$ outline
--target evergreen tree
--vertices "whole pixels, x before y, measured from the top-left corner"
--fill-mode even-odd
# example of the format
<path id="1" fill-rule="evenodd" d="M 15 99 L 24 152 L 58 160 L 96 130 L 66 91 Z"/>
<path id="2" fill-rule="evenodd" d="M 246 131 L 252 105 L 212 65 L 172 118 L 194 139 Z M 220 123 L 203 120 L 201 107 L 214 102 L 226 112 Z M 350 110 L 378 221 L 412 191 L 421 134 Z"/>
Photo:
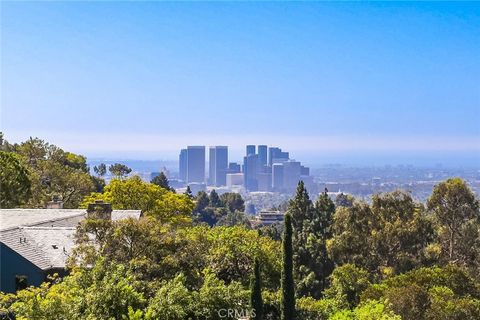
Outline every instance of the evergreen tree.
<path id="1" fill-rule="evenodd" d="M 287 213 L 285 216 L 285 227 L 283 239 L 283 254 L 281 282 L 282 293 L 281 306 L 281 320 L 291 320 L 295 319 L 295 293 L 293 275 L 293 259 L 292 236 L 292 222 L 290 214 Z"/>
<path id="2" fill-rule="evenodd" d="M 159 186 L 165 189 L 171 191 L 175 191 L 169 185 L 168 179 L 164 173 L 165 172 L 160 172 L 160 174 L 152 179 L 151 182 L 151 183 Z"/>
<path id="3" fill-rule="evenodd" d="M 244 213 L 245 209 L 245 205 L 244 200 L 240 194 L 235 192 L 228 192 L 221 195 L 220 199 L 227 209 L 231 212 L 239 211 Z"/>
<path id="4" fill-rule="evenodd" d="M 433 213 L 437 229 L 437 240 L 441 248 L 441 261 L 478 267 L 480 264 L 480 203 L 473 192 L 469 187 L 466 182 L 459 178 L 452 178 L 436 185 L 427 203 L 428 209 Z"/>
<path id="5" fill-rule="evenodd" d="M 312 222 L 312 232 L 318 240 L 316 244 L 316 251 L 314 248 L 315 257 L 312 262 L 311 267 L 319 282 L 319 286 L 313 289 L 312 295 L 317 298 L 321 296 L 323 291 L 328 287 L 328 279 L 333 271 L 334 269 L 334 262 L 329 256 L 326 244 L 328 239 L 332 238 L 333 234 L 332 230 L 333 218 L 335 211 L 335 207 L 334 203 L 325 191 L 318 199 L 315 204 L 315 215 Z"/>
<path id="6" fill-rule="evenodd" d="M 255 257 L 254 268 L 254 277 L 252 277 L 250 286 L 251 292 L 251 298 L 252 318 L 250 319 L 257 320 L 261 320 L 263 317 L 263 303 L 261 291 L 261 281 L 260 266 L 259 259 Z"/>
<path id="7" fill-rule="evenodd" d="M 214 189 L 210 192 L 209 199 L 209 204 L 210 206 L 215 208 L 220 207 L 223 205 L 221 200 L 217 193 Z"/>
<path id="8" fill-rule="evenodd" d="M 132 169 L 127 166 L 123 164 L 117 163 L 110 165 L 108 169 L 112 175 L 116 178 L 122 178 L 126 176 L 132 172 Z"/>
<path id="9" fill-rule="evenodd" d="M 341 193 L 336 197 L 335 202 L 335 206 L 340 207 L 340 206 L 345 207 L 352 207 L 354 199 L 354 197 L 350 195 L 342 193 Z"/>
<path id="10" fill-rule="evenodd" d="M 331 227 L 335 206 L 332 200 L 328 196 L 326 192 L 322 194 L 314 205 L 310 199 L 307 191 L 302 180 L 298 185 L 295 197 L 289 203 L 288 212 L 292 215 L 293 227 L 294 271 L 296 283 L 296 292 L 298 296 L 311 296 L 315 298 L 320 298 L 324 289 L 327 287 L 327 279 L 333 270 L 333 261 L 329 259 L 326 246 L 326 242 L 331 236 Z"/>
<path id="11" fill-rule="evenodd" d="M 0 151 L 0 208 L 14 208 L 27 202 L 31 194 L 31 182 L 28 169 L 22 163 L 19 157 L 13 153 Z"/>
<path id="12" fill-rule="evenodd" d="M 199 191 L 196 197 L 196 206 L 194 211 L 197 212 L 202 212 L 209 204 L 209 198 L 206 192 L 202 191 Z"/>
<path id="13" fill-rule="evenodd" d="M 93 167 L 94 172 L 100 177 L 104 176 L 106 174 L 107 168 L 105 164 L 103 163 L 102 163 L 98 165 Z"/>
<path id="14" fill-rule="evenodd" d="M 191 199 L 193 199 L 193 194 L 191 190 L 190 186 L 187 186 L 187 188 L 184 194 L 190 198 Z"/>

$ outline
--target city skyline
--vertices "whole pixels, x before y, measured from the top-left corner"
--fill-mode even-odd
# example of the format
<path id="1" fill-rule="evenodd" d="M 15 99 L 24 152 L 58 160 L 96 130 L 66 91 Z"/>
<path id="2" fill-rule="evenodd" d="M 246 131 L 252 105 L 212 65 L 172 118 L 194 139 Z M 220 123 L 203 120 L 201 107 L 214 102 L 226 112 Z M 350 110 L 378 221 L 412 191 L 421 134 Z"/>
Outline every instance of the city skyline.
<path id="1" fill-rule="evenodd" d="M 290 157 L 290 153 L 274 146 L 260 145 L 250 145 L 245 146 L 245 154 L 241 163 L 233 161 L 229 158 L 228 146 L 208 146 L 208 158 L 205 146 L 188 146 L 180 150 L 178 158 L 178 174 L 169 175 L 169 170 L 166 177 L 178 187 L 186 188 L 188 185 L 194 193 L 204 190 L 208 187 L 220 187 L 238 191 L 253 192 L 259 191 L 266 192 L 290 193 L 295 190 L 299 181 L 303 181 L 310 190 L 318 190 L 313 178 L 310 174 L 310 168 Z M 155 172 L 149 175 L 152 177 L 159 174 Z"/>
<path id="2" fill-rule="evenodd" d="M 36 136 L 93 158 L 174 159 L 180 146 L 191 144 L 232 146 L 232 154 L 241 155 L 241 146 L 257 141 L 270 145 L 281 145 L 312 164 L 333 162 L 371 164 L 395 163 L 473 165 L 480 162 L 480 61 L 480 3 L 222 3 L 218 4 L 146 3 L 52 3 L 2 2 L 1 125 L 7 139 L 16 142 Z"/>

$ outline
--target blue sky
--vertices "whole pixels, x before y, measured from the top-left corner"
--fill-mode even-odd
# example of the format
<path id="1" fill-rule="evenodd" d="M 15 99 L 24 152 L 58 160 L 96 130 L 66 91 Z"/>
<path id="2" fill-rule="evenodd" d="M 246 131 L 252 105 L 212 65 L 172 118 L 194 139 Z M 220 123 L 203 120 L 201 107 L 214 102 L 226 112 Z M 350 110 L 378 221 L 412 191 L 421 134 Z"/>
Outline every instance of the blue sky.
<path id="1" fill-rule="evenodd" d="M 480 3 L 379 3 L 325 3 L 206 3 L 60 2 L 28 3 L 1 2 L 1 126 L 8 139 L 18 142 L 31 135 L 42 137 L 67 149 L 93 157 L 176 158 L 179 148 L 189 144 L 229 144 L 235 157 L 240 155 L 246 143 L 277 145 L 289 150 L 295 155 L 314 161 L 354 162 L 359 160 L 375 163 L 386 161 L 414 162 L 420 159 L 432 162 L 472 163 L 480 159 Z"/>

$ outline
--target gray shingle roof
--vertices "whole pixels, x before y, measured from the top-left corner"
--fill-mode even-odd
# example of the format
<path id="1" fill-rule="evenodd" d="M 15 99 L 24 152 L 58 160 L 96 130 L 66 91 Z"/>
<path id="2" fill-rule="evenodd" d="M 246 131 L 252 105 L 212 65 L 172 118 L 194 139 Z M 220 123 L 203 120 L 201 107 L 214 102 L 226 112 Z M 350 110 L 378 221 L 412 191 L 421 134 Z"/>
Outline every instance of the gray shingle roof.
<path id="1" fill-rule="evenodd" d="M 0 242 L 1 242 L 12 249 L 38 267 L 43 270 L 50 269 L 52 266 L 50 262 L 46 256 L 36 244 L 34 240 L 29 237 L 24 233 L 22 228 L 15 228 L 0 232 Z"/>
<path id="2" fill-rule="evenodd" d="M 55 268 L 61 268 L 65 267 L 68 256 L 72 251 L 75 244 L 75 236 L 76 228 L 68 227 L 23 227 L 23 232 L 36 243 L 37 247 L 42 251 L 52 267 Z"/>
<path id="3" fill-rule="evenodd" d="M 84 219 L 86 213 L 86 209 L 0 209 L 0 231 L 3 230 L 23 226 L 51 226 L 72 227 L 76 227 L 79 222 Z M 137 219 L 141 218 L 141 210 L 112 210 L 112 220 L 115 221 L 131 217 Z"/>
<path id="4" fill-rule="evenodd" d="M 0 209 L 0 231 L 14 227 L 27 226 L 32 226 L 44 223 L 52 222 L 68 218 L 81 216 L 85 214 L 85 209 Z"/>
<path id="5" fill-rule="evenodd" d="M 86 213 L 85 209 L 0 209 L 0 241 L 44 271 L 53 268 L 64 268 L 67 257 L 74 247 L 74 237 L 77 224 L 84 219 Z M 115 221 L 131 217 L 138 220 L 141 216 L 141 210 L 113 210 L 111 219 Z"/>

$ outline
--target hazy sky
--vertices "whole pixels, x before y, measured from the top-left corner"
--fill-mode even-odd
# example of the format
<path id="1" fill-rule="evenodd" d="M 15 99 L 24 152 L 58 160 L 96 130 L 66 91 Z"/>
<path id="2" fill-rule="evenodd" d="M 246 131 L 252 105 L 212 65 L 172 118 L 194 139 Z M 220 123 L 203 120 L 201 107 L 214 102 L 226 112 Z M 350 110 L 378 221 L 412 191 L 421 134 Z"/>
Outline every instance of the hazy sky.
<path id="1" fill-rule="evenodd" d="M 1 126 L 8 140 L 19 141 L 31 135 L 44 138 L 67 149 L 93 157 L 176 158 L 179 148 L 189 144 L 228 144 L 238 158 L 246 143 L 277 145 L 311 161 L 350 162 L 361 158 L 375 161 L 404 158 L 410 162 L 420 159 L 433 162 L 452 161 L 459 164 L 480 161 L 480 3 L 378 3 L 192 3 L 74 2 L 17 3 L 1 1 Z"/>

